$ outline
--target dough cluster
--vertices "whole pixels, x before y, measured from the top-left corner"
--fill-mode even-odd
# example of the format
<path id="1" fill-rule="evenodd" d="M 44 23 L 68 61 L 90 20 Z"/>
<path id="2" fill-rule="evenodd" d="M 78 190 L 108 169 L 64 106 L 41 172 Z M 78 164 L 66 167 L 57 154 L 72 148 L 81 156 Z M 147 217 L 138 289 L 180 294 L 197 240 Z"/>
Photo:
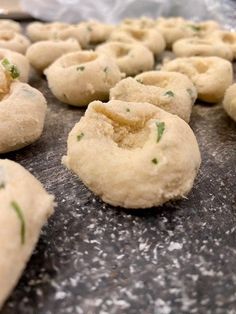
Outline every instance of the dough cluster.
<path id="1" fill-rule="evenodd" d="M 225 96 L 223 102 L 223 107 L 229 116 L 235 121 L 236 121 L 236 83 L 232 85 L 226 90 Z"/>

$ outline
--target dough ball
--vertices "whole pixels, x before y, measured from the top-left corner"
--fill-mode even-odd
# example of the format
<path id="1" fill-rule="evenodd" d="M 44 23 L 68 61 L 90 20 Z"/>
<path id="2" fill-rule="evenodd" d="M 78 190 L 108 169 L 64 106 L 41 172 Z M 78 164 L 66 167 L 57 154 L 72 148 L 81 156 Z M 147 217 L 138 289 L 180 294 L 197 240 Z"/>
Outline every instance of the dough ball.
<path id="1" fill-rule="evenodd" d="M 28 25 L 26 29 L 27 33 L 27 35 L 33 43 L 34 42 L 52 39 L 59 39 L 57 38 L 57 34 L 60 30 L 64 30 L 70 26 L 70 24 L 58 22 L 49 23 L 33 22 Z"/>
<path id="2" fill-rule="evenodd" d="M 131 26 L 137 28 L 142 28 L 140 29 L 147 28 L 152 28 L 156 27 L 156 23 L 154 19 L 143 16 L 144 17 L 138 18 L 127 18 L 123 20 L 120 24 L 121 27 L 126 26 Z"/>
<path id="3" fill-rule="evenodd" d="M 53 212 L 53 203 L 54 197 L 48 194 L 38 180 L 25 169 L 17 163 L 3 158 L 0 162 L 0 251 L 0 309 L 11 292 L 16 285 L 32 253 L 39 238 L 41 229 Z"/>
<path id="4" fill-rule="evenodd" d="M 0 63 L 5 62 L 2 60 L 7 59 L 11 64 L 15 65 L 19 73 L 19 77 L 18 78 L 20 81 L 25 83 L 28 82 L 30 67 L 30 65 L 28 59 L 23 55 L 19 53 L 6 49 L 0 48 Z"/>
<path id="5" fill-rule="evenodd" d="M 236 59 L 236 32 L 227 31 L 219 30 L 217 31 L 216 31 L 211 34 L 209 34 L 209 38 L 214 39 L 214 40 L 222 42 L 224 44 L 225 44 L 232 50 L 233 54 L 233 58 Z"/>
<path id="6" fill-rule="evenodd" d="M 134 78 L 127 78 L 120 81 L 110 92 L 110 99 L 114 99 L 131 102 L 146 102 L 150 103 L 182 118 L 189 123 L 192 107 L 197 97 L 196 89 L 188 77 L 180 73 L 175 72 L 155 71 L 149 71 L 151 72 L 146 72 L 139 75 Z"/>
<path id="7" fill-rule="evenodd" d="M 65 40 L 66 39 L 73 38 L 77 40 L 81 46 L 83 48 L 87 48 L 89 44 L 90 40 L 91 33 L 88 28 L 84 23 L 79 23 L 81 24 L 71 25 L 66 28 L 59 30 L 54 36 L 54 38 L 59 39 Z"/>
<path id="8" fill-rule="evenodd" d="M 90 38 L 89 43 L 92 44 L 96 44 L 104 42 L 108 39 L 111 33 L 114 29 L 114 26 L 109 24 L 102 23 L 97 21 L 92 20 L 87 22 L 82 23 L 80 23 L 85 25 L 90 34 Z"/>
<path id="9" fill-rule="evenodd" d="M 235 121 L 236 121 L 236 83 L 232 85 L 226 90 L 225 96 L 223 102 L 223 106 L 228 115 Z"/>
<path id="10" fill-rule="evenodd" d="M 77 51 L 79 52 L 70 53 L 63 56 L 58 59 L 49 67 L 44 72 L 47 77 L 49 87 L 56 98 L 65 103 L 77 106 L 83 106 L 87 105 L 92 101 L 97 99 L 102 100 L 108 100 L 109 96 L 109 90 L 121 79 L 122 75 L 118 67 L 113 59 L 105 55 L 91 51 Z"/>
<path id="11" fill-rule="evenodd" d="M 24 36 L 20 34 L 10 30 L 8 31 L 0 30 L 0 48 L 3 48 L 18 52 L 22 54 L 26 54 L 25 53 L 30 44 L 29 40 Z"/>
<path id="12" fill-rule="evenodd" d="M 226 44 L 220 41 L 217 41 L 213 39 L 209 38 L 205 38 L 203 39 L 195 37 L 190 37 L 192 38 L 187 38 L 181 39 L 177 41 L 173 44 L 173 51 L 177 57 L 181 57 L 202 56 L 216 56 L 232 61 L 233 57 L 233 53 L 231 48 Z"/>
<path id="13" fill-rule="evenodd" d="M 197 90 L 199 99 L 208 102 L 212 103 L 219 102 L 224 96 L 225 90 L 232 84 L 233 80 L 233 71 L 232 64 L 228 61 L 224 59 L 217 57 L 191 57 L 187 58 L 177 58 L 171 61 L 164 64 L 163 70 L 180 72 L 188 76 L 194 84 Z"/>
<path id="14" fill-rule="evenodd" d="M 33 44 L 29 47 L 27 51 L 26 56 L 31 64 L 36 70 L 41 71 L 42 71 L 64 54 L 76 51 L 81 50 L 81 48 L 77 40 L 75 39 L 68 39 L 66 40 L 54 40 L 40 41 Z"/>
<path id="15" fill-rule="evenodd" d="M 4 153 L 16 150 L 26 146 L 36 141 L 41 135 L 43 128 L 47 105 L 44 96 L 37 90 L 27 84 L 16 81 L 18 80 L 10 81 L 3 71 L 0 71 L 0 119 L 1 123 L 0 126 L 0 153 Z"/>
<path id="16" fill-rule="evenodd" d="M 15 32 L 20 33 L 22 32 L 22 28 L 20 24 L 20 23 L 14 21 L 9 19 L 0 19 L 0 29 L 1 31 L 6 30 L 6 31 L 10 30 Z"/>
<path id="17" fill-rule="evenodd" d="M 90 104 L 85 114 L 69 134 L 67 156 L 63 158 L 63 163 L 70 169 L 79 176 L 86 186 L 103 199 L 103 201 L 115 206 L 119 206 L 127 208 L 146 208 L 160 205 L 170 200 L 184 197 L 191 189 L 200 165 L 201 157 L 196 139 L 191 129 L 182 119 L 148 103 L 137 103 L 112 100 L 107 103 L 96 101 Z"/>
<path id="18" fill-rule="evenodd" d="M 135 75 L 141 72 L 151 70 L 154 66 L 154 57 L 152 53 L 148 48 L 143 45 L 134 43 L 129 44 L 120 42 L 109 42 L 104 44 L 97 47 L 96 51 L 104 54 L 114 58 L 122 73 L 123 71 L 127 76 L 131 75 Z"/>
<path id="19" fill-rule="evenodd" d="M 111 33 L 109 40 L 112 41 L 117 41 L 125 43 L 137 43 L 142 44 L 147 47 L 150 51 L 157 55 L 158 55 L 164 51 L 165 47 L 165 41 L 163 37 L 160 32 L 156 29 L 147 28 L 145 29 L 137 28 L 130 26 L 123 26 L 122 28 L 118 28 Z"/>

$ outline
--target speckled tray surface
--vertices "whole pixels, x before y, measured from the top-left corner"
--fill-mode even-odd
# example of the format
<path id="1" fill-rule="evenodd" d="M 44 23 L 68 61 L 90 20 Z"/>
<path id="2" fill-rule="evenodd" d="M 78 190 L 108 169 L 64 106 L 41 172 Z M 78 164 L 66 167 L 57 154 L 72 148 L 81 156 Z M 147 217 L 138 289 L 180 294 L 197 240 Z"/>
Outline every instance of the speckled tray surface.
<path id="1" fill-rule="evenodd" d="M 45 94 L 49 106 L 44 133 L 38 142 L 24 149 L 2 156 L 17 161 L 33 173 L 45 186 L 47 190 L 55 195 L 58 206 L 48 225 L 44 227 L 41 237 L 32 257 L 18 285 L 5 305 L 1 314 L 55 314 L 73 313 L 84 314 L 118 314 L 122 313 L 135 314 L 177 314 L 181 313 L 236 314 L 236 202 L 235 198 L 236 184 L 236 125 L 225 113 L 220 105 L 216 106 L 196 105 L 193 111 L 191 125 L 197 137 L 202 155 L 202 165 L 193 189 L 188 198 L 177 202 L 171 202 L 162 207 L 146 210 L 132 211 L 117 209 L 107 205 L 97 198 L 73 175 L 61 165 L 61 158 L 66 151 L 66 141 L 68 133 L 84 113 L 84 109 L 70 107 L 62 104 L 53 97 L 44 78 L 34 75 L 29 82 Z"/>

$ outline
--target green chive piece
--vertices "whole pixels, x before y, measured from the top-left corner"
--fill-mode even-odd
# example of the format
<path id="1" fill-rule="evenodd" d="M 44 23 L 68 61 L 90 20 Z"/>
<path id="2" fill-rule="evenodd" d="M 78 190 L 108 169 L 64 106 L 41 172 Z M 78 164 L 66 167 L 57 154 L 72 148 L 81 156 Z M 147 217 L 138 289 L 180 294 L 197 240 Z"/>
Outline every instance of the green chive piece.
<path id="1" fill-rule="evenodd" d="M 156 122 L 157 132 L 157 143 L 159 142 L 162 137 L 163 134 L 165 129 L 165 122 Z"/>
<path id="2" fill-rule="evenodd" d="M 21 233 L 20 231 L 21 237 L 21 244 L 23 245 L 25 242 L 25 222 L 24 218 L 23 213 L 18 203 L 14 201 L 13 202 L 12 200 L 11 205 L 14 210 L 16 214 L 19 219 L 21 226 Z"/>
<path id="3" fill-rule="evenodd" d="M 84 71 L 85 67 L 84 66 L 80 66 L 75 69 L 78 71 Z"/>
<path id="4" fill-rule="evenodd" d="M 130 109 L 128 108 L 126 108 L 126 112 L 130 112 Z"/>
<path id="5" fill-rule="evenodd" d="M 108 67 L 105 67 L 103 71 L 106 73 L 108 72 Z"/>
<path id="6" fill-rule="evenodd" d="M 196 31 L 196 32 L 201 30 L 201 26 L 199 26 L 190 24 L 186 26 L 189 27 L 194 31 Z"/>
<path id="7" fill-rule="evenodd" d="M 92 30 L 93 30 L 91 26 L 88 25 L 87 28 L 88 31 L 92 32 Z"/>
<path id="8" fill-rule="evenodd" d="M 77 141 L 79 141 L 84 137 L 84 133 L 82 132 L 78 135 L 77 136 Z"/>
<path id="9" fill-rule="evenodd" d="M 4 188 L 5 188 L 5 184 L 6 183 L 2 182 L 0 184 L 0 190 Z"/>
<path id="10" fill-rule="evenodd" d="M 153 164 L 158 164 L 158 162 L 157 158 L 153 158 L 152 161 Z"/>
<path id="11" fill-rule="evenodd" d="M 20 75 L 20 73 L 16 65 L 10 63 L 10 61 L 6 58 L 4 58 L 1 63 L 4 68 L 8 71 L 12 78 L 13 79 L 15 79 L 19 77 Z"/>
<path id="12" fill-rule="evenodd" d="M 170 90 L 168 91 L 163 95 L 165 96 L 174 97 L 174 93 Z"/>
<path id="13" fill-rule="evenodd" d="M 143 84 L 142 80 L 138 79 L 135 80 L 141 84 Z"/>

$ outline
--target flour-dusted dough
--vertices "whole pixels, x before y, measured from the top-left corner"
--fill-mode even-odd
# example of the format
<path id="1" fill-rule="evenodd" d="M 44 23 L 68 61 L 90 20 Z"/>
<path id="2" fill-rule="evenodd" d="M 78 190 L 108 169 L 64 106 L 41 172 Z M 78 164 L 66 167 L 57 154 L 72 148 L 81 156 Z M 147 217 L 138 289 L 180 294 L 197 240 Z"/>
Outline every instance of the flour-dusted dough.
<path id="1" fill-rule="evenodd" d="M 226 90 L 225 96 L 223 102 L 223 106 L 228 115 L 235 121 L 236 121 L 236 83 L 232 85 Z"/>
<path id="2" fill-rule="evenodd" d="M 9 81 L 4 72 L 0 71 L 0 80 L 1 84 L 0 95 L 0 135 L 0 153 L 4 153 L 16 150 L 31 144 L 39 138 L 43 129 L 47 105 L 44 96 L 37 90 L 27 84 L 17 81 Z"/>
<path id="3" fill-rule="evenodd" d="M 226 89 L 232 84 L 233 80 L 233 70 L 231 62 L 222 58 L 216 57 L 191 57 L 187 58 L 177 58 L 169 62 L 165 63 L 162 69 L 169 71 L 174 71 L 182 73 L 186 75 L 191 79 L 195 86 L 197 90 L 199 99 L 208 102 L 214 103 L 220 101 L 224 96 Z"/>
<path id="4" fill-rule="evenodd" d="M 236 59 L 236 32 L 234 31 L 219 30 L 214 32 L 210 34 L 209 33 L 209 38 L 213 39 L 217 41 L 220 41 L 225 44 L 232 50 L 234 59 Z"/>
<path id="5" fill-rule="evenodd" d="M 233 60 L 233 53 L 231 47 L 219 40 L 214 40 L 214 38 L 206 37 L 208 38 L 189 37 L 191 38 L 187 38 L 181 39 L 177 41 L 173 44 L 173 51 L 177 57 L 181 57 L 202 56 L 217 56 L 228 60 L 231 61 Z"/>
<path id="6" fill-rule="evenodd" d="M 110 99 L 114 99 L 132 102 L 147 102 L 159 107 L 173 114 L 176 114 L 187 122 L 189 122 L 193 104 L 197 97 L 196 89 L 188 77 L 180 73 L 163 71 L 151 71 L 149 72 L 145 72 L 133 78 L 127 78 L 120 81 L 110 92 Z"/>
<path id="7" fill-rule="evenodd" d="M 79 52 L 70 53 L 63 56 L 58 59 L 49 67 L 44 72 L 48 81 L 49 87 L 54 95 L 62 102 L 76 106 L 85 106 L 94 100 L 108 100 L 109 96 L 109 90 L 122 78 L 122 74 L 116 64 L 114 59 L 107 56 L 106 55 L 91 51 L 77 51 Z"/>
<path id="8" fill-rule="evenodd" d="M 31 64 L 36 70 L 41 71 L 42 71 L 55 61 L 57 59 L 63 55 L 67 53 L 76 51 L 81 50 L 81 48 L 77 40 L 72 38 L 73 39 L 61 40 L 54 40 L 40 41 L 33 44 L 29 47 L 27 51 L 26 56 Z"/>
<path id="9" fill-rule="evenodd" d="M 9 60 L 10 63 L 15 65 L 17 68 L 19 72 L 19 76 L 18 78 L 20 81 L 25 83 L 28 82 L 30 67 L 30 65 L 28 59 L 23 55 L 17 52 L 6 49 L 0 48 L 0 64 L 5 58 Z"/>
<path id="10" fill-rule="evenodd" d="M 112 25 L 99 22 L 94 20 L 91 20 L 80 24 L 84 24 L 89 32 L 90 34 L 90 38 L 89 43 L 92 44 L 96 44 L 104 42 L 108 39 L 111 33 L 114 29 L 115 27 Z"/>
<path id="11" fill-rule="evenodd" d="M 21 25 L 20 24 L 20 23 L 14 21 L 9 19 L 1 19 L 0 22 L 0 30 L 11 30 L 18 33 L 21 33 L 22 29 Z"/>
<path id="12" fill-rule="evenodd" d="M 142 44 L 155 54 L 158 55 L 164 51 L 165 47 L 165 41 L 162 35 L 157 29 L 153 28 L 146 28 L 142 29 L 137 27 L 129 26 L 124 26 L 120 28 L 118 28 L 112 32 L 109 38 L 110 41 L 118 41 L 126 43 L 137 43 Z"/>
<path id="13" fill-rule="evenodd" d="M 144 29 L 145 28 L 154 28 L 156 25 L 156 23 L 154 19 L 147 17 L 144 16 L 140 18 L 127 18 L 123 20 L 120 24 L 121 28 L 123 26 L 132 26 L 132 27 Z"/>
<path id="14" fill-rule="evenodd" d="M 11 30 L 7 31 L 8 30 L 0 30 L 0 48 L 3 48 L 18 52 L 18 53 L 25 54 L 25 53 L 27 49 L 30 45 L 30 41 L 23 35 L 15 32 Z"/>
<path id="15" fill-rule="evenodd" d="M 56 22 L 48 23 L 34 22 L 33 22 L 28 25 L 26 29 L 27 33 L 27 35 L 33 43 L 34 42 L 52 39 L 58 39 L 57 37 L 58 32 L 60 31 L 68 28 L 70 24 L 66 23 Z"/>
<path id="16" fill-rule="evenodd" d="M 154 65 L 154 57 L 151 51 L 143 45 L 134 43 L 127 44 L 129 43 L 115 42 L 108 42 L 104 44 L 97 47 L 96 51 L 107 55 L 114 58 L 122 73 L 126 73 L 127 76 L 131 75 L 135 75 L 141 72 L 147 71 L 153 69 Z"/>
<path id="17" fill-rule="evenodd" d="M 96 101 L 90 104 L 85 114 L 69 134 L 67 156 L 63 158 L 63 163 L 70 169 L 77 174 L 87 187 L 109 204 L 129 208 L 146 208 L 160 205 L 172 199 L 177 199 L 185 196 L 191 189 L 200 165 L 201 159 L 197 141 L 190 127 L 182 119 L 148 103 L 134 103 L 113 100 L 107 103 Z"/>
<path id="18" fill-rule="evenodd" d="M 0 308 L 16 285 L 32 253 L 40 235 L 41 228 L 53 212 L 53 203 L 54 197 L 46 192 L 40 182 L 32 175 L 20 165 L 10 160 L 0 160 L 0 280 Z"/>

